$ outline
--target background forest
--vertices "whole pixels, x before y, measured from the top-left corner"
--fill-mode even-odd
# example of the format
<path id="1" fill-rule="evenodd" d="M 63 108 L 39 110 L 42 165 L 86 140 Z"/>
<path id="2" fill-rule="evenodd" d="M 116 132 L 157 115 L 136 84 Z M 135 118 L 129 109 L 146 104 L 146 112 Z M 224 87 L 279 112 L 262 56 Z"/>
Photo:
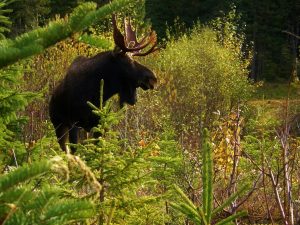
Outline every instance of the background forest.
<path id="1" fill-rule="evenodd" d="M 165 224 L 169 225 L 184 224 L 284 224 L 289 225 L 300 224 L 300 162 L 299 149 L 300 143 L 299 84 L 300 2 L 296 0 L 259 1 L 241 0 L 214 1 L 210 0 L 187 1 L 129 0 L 99 1 L 69 0 L 0 0 L 0 170 L 0 224 Z M 158 78 L 158 86 L 152 91 L 138 91 L 138 103 L 133 107 L 119 108 L 117 96 L 94 110 L 99 117 L 99 124 L 95 129 L 101 130 L 102 136 L 98 138 L 89 137 L 82 131 L 82 138 L 75 155 L 61 151 L 57 142 L 53 126 L 49 120 L 48 105 L 52 92 L 64 76 L 68 67 L 77 56 L 92 56 L 100 52 L 113 49 L 111 13 L 116 13 L 121 18 L 130 15 L 140 37 L 152 27 L 158 34 L 160 50 L 146 57 L 134 57 L 155 72 Z"/>

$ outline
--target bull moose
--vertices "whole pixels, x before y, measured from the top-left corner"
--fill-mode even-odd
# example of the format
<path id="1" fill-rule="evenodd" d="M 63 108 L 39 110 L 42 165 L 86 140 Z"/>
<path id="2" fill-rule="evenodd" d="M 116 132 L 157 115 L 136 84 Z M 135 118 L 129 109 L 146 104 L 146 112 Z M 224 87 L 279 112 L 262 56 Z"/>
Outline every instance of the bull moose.
<path id="1" fill-rule="evenodd" d="M 80 126 L 88 132 L 98 124 L 99 118 L 93 114 L 92 110 L 87 103 L 88 101 L 99 107 L 100 91 L 100 81 L 104 79 L 103 96 L 104 102 L 114 95 L 118 93 L 121 108 L 126 103 L 133 106 L 137 101 L 136 90 L 139 86 L 144 90 L 153 89 L 158 80 L 155 75 L 151 70 L 132 59 L 132 56 L 145 56 L 157 50 L 157 41 L 155 32 L 153 31 L 139 42 L 137 41 L 136 32 L 132 29 L 130 21 L 124 20 L 125 38 L 117 27 L 115 15 L 112 19 L 113 31 L 113 35 L 115 46 L 114 50 L 100 53 L 90 58 L 80 56 L 74 60 L 68 69 L 65 77 L 54 90 L 49 105 L 49 112 L 51 121 L 54 126 L 58 141 L 62 150 L 66 151 L 66 142 L 69 136 L 69 142 L 76 144 L 78 141 L 78 133 Z M 141 51 L 148 46 L 150 46 L 146 52 Z M 72 153 L 76 150 L 71 147 Z"/>

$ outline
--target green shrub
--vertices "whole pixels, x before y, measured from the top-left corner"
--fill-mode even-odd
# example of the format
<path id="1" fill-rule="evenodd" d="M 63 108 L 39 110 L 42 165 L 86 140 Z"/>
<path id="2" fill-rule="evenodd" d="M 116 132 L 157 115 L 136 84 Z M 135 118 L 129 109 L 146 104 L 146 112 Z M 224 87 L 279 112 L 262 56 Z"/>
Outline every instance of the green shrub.
<path id="1" fill-rule="evenodd" d="M 171 41 L 158 60 L 164 80 L 170 81 L 172 90 L 167 90 L 176 92 L 174 103 L 179 107 L 185 106 L 185 110 L 196 111 L 189 116 L 191 119 L 194 115 L 197 118 L 202 115 L 204 116 L 204 121 L 209 122 L 212 118 L 212 113 L 218 110 L 222 113 L 226 113 L 231 106 L 239 101 L 244 99 L 249 96 L 250 88 L 247 78 L 247 72 L 246 68 L 247 64 L 240 59 L 232 52 L 228 48 L 224 47 L 218 43 L 216 33 L 206 27 L 200 27 L 199 25 L 194 28 L 189 36 L 185 35 L 176 41 Z"/>
<path id="2" fill-rule="evenodd" d="M 135 112 L 128 119 L 128 121 L 139 121 L 141 127 L 150 127 L 149 131 L 158 131 L 161 129 L 162 121 L 169 120 L 170 124 L 175 128 L 177 136 L 181 138 L 181 141 L 185 147 L 196 149 L 199 147 L 199 138 L 200 134 L 199 127 L 204 126 L 211 127 L 215 119 L 228 114 L 238 103 L 247 100 L 252 93 L 252 87 L 247 78 L 247 72 L 248 60 L 241 59 L 241 50 L 235 46 L 240 46 L 232 40 L 223 45 L 218 42 L 218 34 L 209 28 L 198 25 L 188 33 L 176 40 L 172 38 L 167 44 L 166 49 L 161 49 L 158 53 L 148 56 L 144 59 L 140 58 L 138 59 L 147 65 L 156 72 L 159 80 L 159 86 L 155 91 L 149 92 L 139 92 L 139 101 L 135 108 Z"/>

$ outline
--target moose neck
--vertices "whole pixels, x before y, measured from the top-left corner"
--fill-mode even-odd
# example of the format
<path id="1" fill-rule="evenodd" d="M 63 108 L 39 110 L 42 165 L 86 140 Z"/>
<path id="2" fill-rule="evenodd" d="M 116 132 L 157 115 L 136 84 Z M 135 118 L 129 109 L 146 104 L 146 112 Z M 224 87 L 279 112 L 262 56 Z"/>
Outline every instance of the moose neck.
<path id="1" fill-rule="evenodd" d="M 123 81 L 125 76 L 124 71 L 121 67 L 121 63 L 117 57 L 116 57 L 112 51 L 108 51 L 106 52 L 100 53 L 94 56 L 92 59 L 95 62 L 92 64 L 96 66 L 93 68 L 90 68 L 94 71 L 92 72 L 95 77 L 95 75 L 99 77 L 99 86 L 102 79 L 104 80 L 104 87 L 103 100 L 105 101 L 112 97 L 113 95 L 117 94 L 122 95 L 122 92 L 124 92 L 124 88 L 127 88 L 127 82 Z"/>

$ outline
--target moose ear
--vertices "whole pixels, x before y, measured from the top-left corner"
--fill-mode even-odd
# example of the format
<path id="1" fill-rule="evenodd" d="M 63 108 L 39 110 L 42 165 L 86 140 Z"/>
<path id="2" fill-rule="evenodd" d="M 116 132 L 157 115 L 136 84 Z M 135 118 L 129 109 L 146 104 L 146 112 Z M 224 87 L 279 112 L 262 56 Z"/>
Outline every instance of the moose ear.
<path id="1" fill-rule="evenodd" d="M 113 37 L 115 45 L 116 46 L 114 51 L 115 51 L 117 47 L 117 51 L 122 51 L 126 52 L 126 47 L 125 38 L 118 28 L 117 25 L 116 19 L 116 15 L 114 13 L 112 16 L 113 32 Z"/>

